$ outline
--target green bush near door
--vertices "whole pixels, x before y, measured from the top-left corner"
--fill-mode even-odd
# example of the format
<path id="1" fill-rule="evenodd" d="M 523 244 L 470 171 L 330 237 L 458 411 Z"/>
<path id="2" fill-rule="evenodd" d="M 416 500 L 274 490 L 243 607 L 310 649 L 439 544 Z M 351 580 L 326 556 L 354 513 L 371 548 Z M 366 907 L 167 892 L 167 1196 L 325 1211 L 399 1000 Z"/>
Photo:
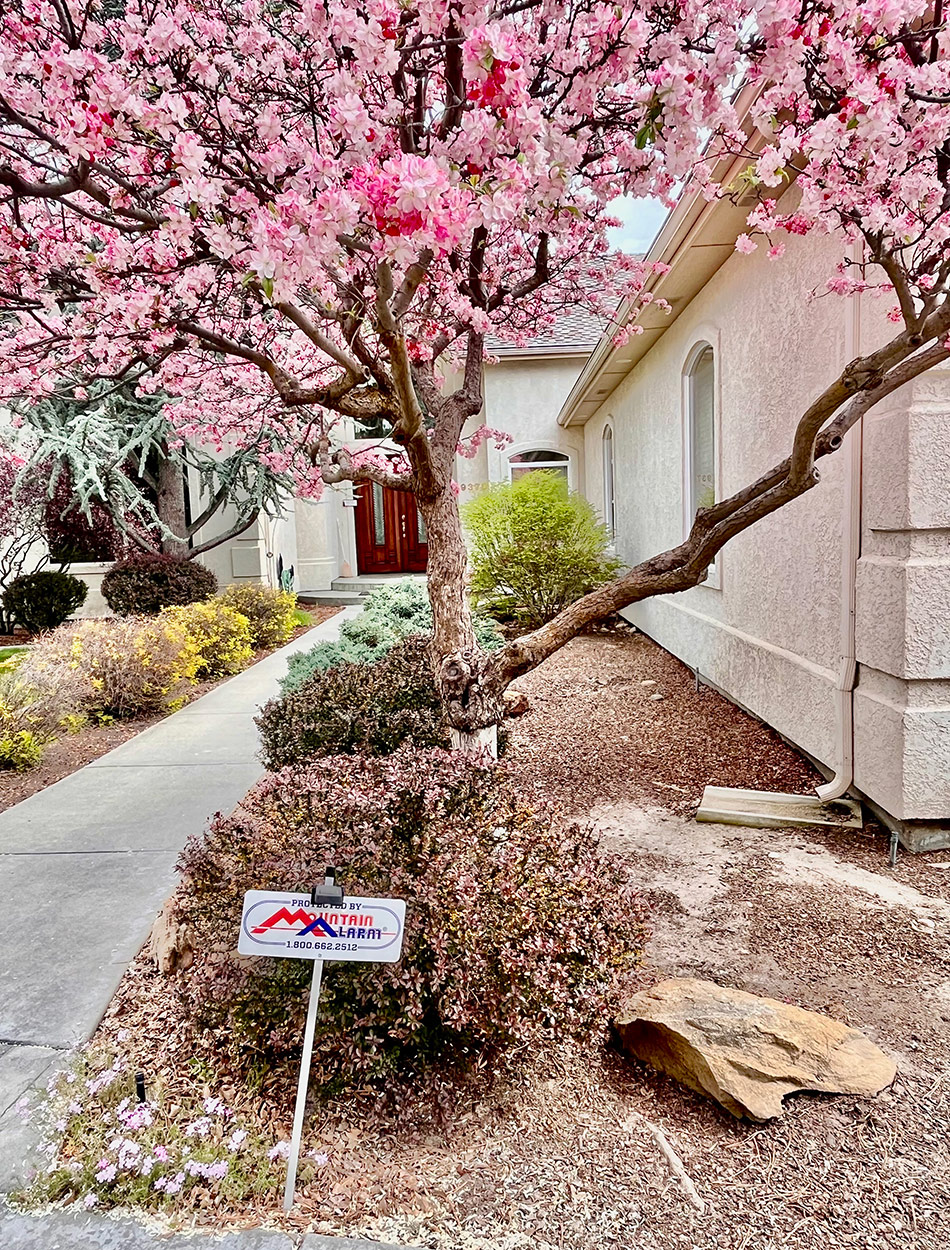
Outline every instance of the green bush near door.
<path id="1" fill-rule="evenodd" d="M 591 505 L 581 496 L 570 490 L 562 474 L 538 469 L 508 483 L 492 486 L 463 507 L 463 518 L 470 537 L 471 593 L 474 604 L 492 614 L 531 629 L 544 623 L 569 604 L 615 576 L 623 564 L 608 552 L 610 535 Z"/>

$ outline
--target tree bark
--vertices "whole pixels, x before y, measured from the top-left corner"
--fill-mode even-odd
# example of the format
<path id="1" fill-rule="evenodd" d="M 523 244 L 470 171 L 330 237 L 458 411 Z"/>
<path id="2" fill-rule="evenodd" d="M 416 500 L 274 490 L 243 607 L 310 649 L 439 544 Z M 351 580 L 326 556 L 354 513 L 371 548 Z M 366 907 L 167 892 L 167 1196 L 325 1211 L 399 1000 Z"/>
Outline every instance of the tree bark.
<path id="1" fill-rule="evenodd" d="M 163 456 L 159 464 L 157 486 L 157 504 L 156 509 L 159 519 L 172 535 L 164 534 L 161 538 L 162 553 L 183 559 L 188 557 L 188 542 L 179 536 L 185 534 L 187 530 L 184 473 L 182 464 L 169 456 Z"/>

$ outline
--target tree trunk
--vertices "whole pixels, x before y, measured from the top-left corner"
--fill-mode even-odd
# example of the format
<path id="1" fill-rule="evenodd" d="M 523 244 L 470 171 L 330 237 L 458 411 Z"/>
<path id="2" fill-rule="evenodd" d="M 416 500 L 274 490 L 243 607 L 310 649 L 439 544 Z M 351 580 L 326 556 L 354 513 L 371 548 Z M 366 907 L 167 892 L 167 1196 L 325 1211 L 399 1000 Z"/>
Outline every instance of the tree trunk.
<path id="1" fill-rule="evenodd" d="M 170 456 L 163 456 L 158 468 L 157 505 L 156 510 L 160 520 L 172 536 L 165 534 L 161 536 L 161 548 L 163 553 L 183 559 L 188 557 L 188 542 L 179 536 L 186 533 L 187 522 L 186 517 L 184 472 L 182 464 Z"/>
<path id="2" fill-rule="evenodd" d="M 496 728 L 503 715 L 503 685 L 489 675 L 488 658 L 476 642 L 466 590 L 466 557 L 457 498 L 450 481 L 433 498 L 419 497 L 417 502 L 426 524 L 429 554 L 427 584 L 433 616 L 432 663 L 438 689 L 444 704 L 456 748 L 471 754 L 488 750 L 494 756 L 497 748 Z"/>

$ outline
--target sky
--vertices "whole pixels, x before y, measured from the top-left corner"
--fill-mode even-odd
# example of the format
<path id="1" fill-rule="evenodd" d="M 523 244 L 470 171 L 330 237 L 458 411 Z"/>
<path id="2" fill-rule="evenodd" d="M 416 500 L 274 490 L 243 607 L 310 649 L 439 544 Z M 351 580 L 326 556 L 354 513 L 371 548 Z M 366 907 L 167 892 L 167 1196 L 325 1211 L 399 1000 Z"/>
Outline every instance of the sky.
<path id="1" fill-rule="evenodd" d="M 622 226 L 609 232 L 610 244 L 630 254 L 642 254 L 646 252 L 666 217 L 668 210 L 656 199 L 623 197 L 610 204 L 611 213 L 622 220 Z"/>

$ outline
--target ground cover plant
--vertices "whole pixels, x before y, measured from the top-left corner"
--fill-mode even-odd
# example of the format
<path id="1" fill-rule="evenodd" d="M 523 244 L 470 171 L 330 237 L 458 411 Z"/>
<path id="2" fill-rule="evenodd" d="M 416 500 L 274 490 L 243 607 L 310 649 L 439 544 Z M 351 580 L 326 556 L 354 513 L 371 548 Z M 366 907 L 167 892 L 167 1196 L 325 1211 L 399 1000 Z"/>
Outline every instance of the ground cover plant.
<path id="1" fill-rule="evenodd" d="M 400 963 L 339 965 L 321 997 L 314 1056 L 314 1090 L 382 1100 L 392 1108 L 409 1095 L 430 1107 L 445 1101 L 457 1079 L 498 1071 L 551 1038 L 596 1036 L 638 960 L 644 937 L 644 914 L 625 870 L 585 828 L 561 824 L 552 808 L 523 798 L 498 765 L 450 752 L 403 749 L 392 756 L 335 756 L 269 775 L 253 789 L 233 816 L 216 818 L 206 836 L 192 839 L 181 858 L 177 919 L 191 935 L 193 962 L 174 984 L 194 1028 L 194 1042 L 240 1073 L 260 1076 L 297 1062 L 311 966 L 309 961 L 240 959 L 233 952 L 245 883 L 282 890 L 321 879 L 326 863 L 346 864 L 346 889 L 353 894 L 411 899 Z"/>
<path id="2" fill-rule="evenodd" d="M 258 1126 L 245 1124 L 220 1096 L 209 1094 L 189 1107 L 167 1094 L 161 1083 L 152 1086 L 145 1101 L 137 1100 L 134 1070 L 117 1054 L 110 1063 L 104 1054 L 85 1051 L 49 1082 L 43 1097 L 22 1099 L 17 1109 L 45 1138 L 48 1163 L 37 1172 L 25 1196 L 29 1205 L 80 1198 L 83 1209 L 139 1206 L 155 1209 L 207 1208 L 210 1193 L 219 1202 L 247 1202 L 262 1194 L 274 1195 L 283 1178 L 288 1143 L 263 1136 Z M 300 1175 L 305 1182 L 321 1164 L 303 1157 Z"/>
<path id="3" fill-rule="evenodd" d="M 468 529 L 472 603 L 497 616 L 513 620 L 527 628 L 537 628 L 573 602 L 613 578 L 622 563 L 607 552 L 611 536 L 588 501 L 570 489 L 562 474 L 538 469 L 521 475 L 511 482 L 491 485 L 462 509 L 462 519 Z"/>
<path id="4" fill-rule="evenodd" d="M 432 611 L 425 585 L 422 581 L 406 579 L 392 585 L 379 588 L 368 596 L 358 616 L 342 622 L 337 640 L 320 642 L 309 651 L 295 654 L 289 658 L 287 675 L 280 683 L 286 693 L 297 689 L 314 673 L 324 671 L 342 663 L 371 663 L 382 658 L 401 640 L 412 635 L 431 635 L 433 626 Z M 474 625 L 480 645 L 488 651 L 496 650 L 504 643 L 494 623 L 484 614 L 474 614 Z"/>

